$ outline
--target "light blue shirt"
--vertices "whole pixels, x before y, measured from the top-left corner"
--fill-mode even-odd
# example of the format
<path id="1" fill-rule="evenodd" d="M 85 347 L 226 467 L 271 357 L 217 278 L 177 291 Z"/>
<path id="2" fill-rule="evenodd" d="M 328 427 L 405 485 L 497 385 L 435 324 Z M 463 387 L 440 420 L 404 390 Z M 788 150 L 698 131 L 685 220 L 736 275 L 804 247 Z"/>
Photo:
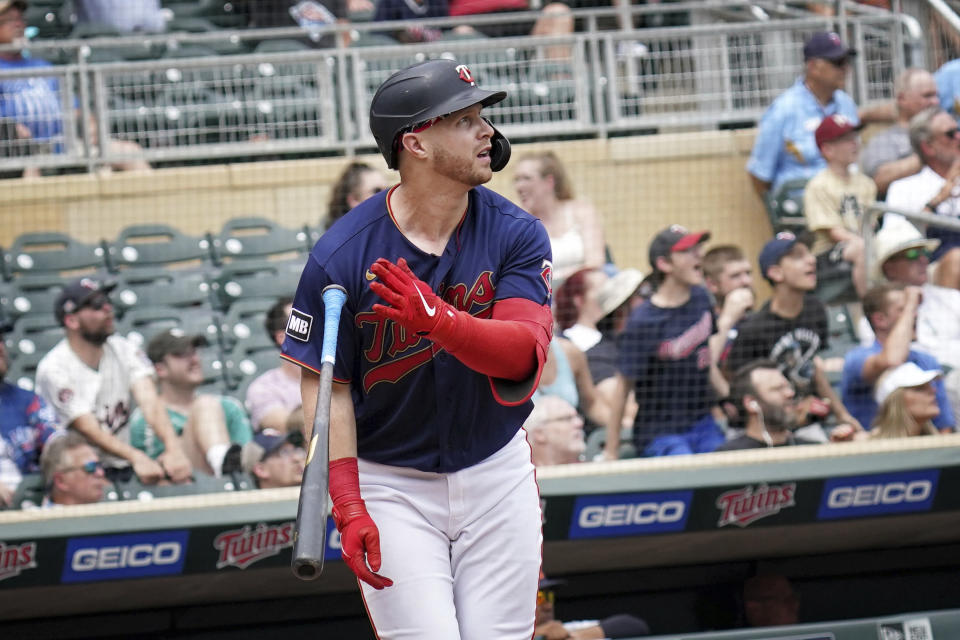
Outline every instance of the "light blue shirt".
<path id="1" fill-rule="evenodd" d="M 940 105 L 941 107 L 955 117 L 960 113 L 960 79 L 960 59 L 956 59 L 946 63 L 935 72 L 934 77 L 937 86 Z"/>
<path id="2" fill-rule="evenodd" d="M 801 75 L 795 83 L 775 100 L 764 114 L 759 126 L 753 149 L 746 170 L 760 180 L 771 183 L 771 193 L 775 193 L 784 182 L 797 179 L 808 180 L 826 166 L 815 141 L 815 132 L 823 118 L 838 113 L 845 116 L 855 123 L 859 122 L 856 104 L 847 93 L 837 89 L 829 105 L 823 106 L 805 85 Z"/>
<path id="3" fill-rule="evenodd" d="M 163 16 L 160 0 L 79 0 L 75 5 L 78 23 L 100 23 L 112 26 L 122 33 L 143 32 L 164 32 L 166 28 L 166 22 Z"/>

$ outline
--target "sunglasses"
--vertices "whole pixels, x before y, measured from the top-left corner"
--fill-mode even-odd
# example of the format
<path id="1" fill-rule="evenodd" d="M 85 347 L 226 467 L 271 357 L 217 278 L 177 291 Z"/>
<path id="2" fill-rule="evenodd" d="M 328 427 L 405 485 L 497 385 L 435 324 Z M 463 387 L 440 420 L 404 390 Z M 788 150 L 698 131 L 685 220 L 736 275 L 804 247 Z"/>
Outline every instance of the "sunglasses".
<path id="1" fill-rule="evenodd" d="M 838 68 L 846 67 L 850 65 L 850 60 L 847 58 L 843 58 L 836 60 L 827 60 L 830 64 Z"/>
<path id="2" fill-rule="evenodd" d="M 958 127 L 955 127 L 939 133 L 947 138 L 955 138 L 960 130 Z"/>
<path id="3" fill-rule="evenodd" d="M 552 605 L 555 601 L 555 592 L 548 590 L 538 590 L 537 595 L 537 605 L 541 605 L 548 602 Z"/>
<path id="4" fill-rule="evenodd" d="M 65 468 L 60 470 L 62 472 L 67 472 L 75 470 L 81 470 L 90 475 L 94 475 L 99 470 L 103 470 L 104 468 L 101 462 L 95 460 L 84 463 L 85 464 Z"/>
<path id="5" fill-rule="evenodd" d="M 925 257 L 929 259 L 931 254 L 928 250 L 921 248 L 912 248 L 900 253 L 897 257 L 911 261 L 915 261 Z"/>
<path id="6" fill-rule="evenodd" d="M 109 298 L 101 295 L 102 296 L 96 296 L 84 302 L 79 308 L 81 309 L 85 308 L 97 311 L 102 310 L 106 305 L 110 304 Z"/>

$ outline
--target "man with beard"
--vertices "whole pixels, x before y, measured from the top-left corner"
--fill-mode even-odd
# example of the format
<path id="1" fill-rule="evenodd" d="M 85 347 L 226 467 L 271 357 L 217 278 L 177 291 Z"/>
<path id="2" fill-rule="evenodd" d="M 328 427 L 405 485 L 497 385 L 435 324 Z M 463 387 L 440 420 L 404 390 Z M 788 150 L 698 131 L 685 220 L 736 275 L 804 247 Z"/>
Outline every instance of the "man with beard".
<path id="1" fill-rule="evenodd" d="M 330 413 L 329 488 L 344 559 L 359 580 L 372 624 L 379 638 L 518 640 L 532 638 L 542 539 L 538 491 L 522 424 L 532 408 L 531 400 L 552 338 L 550 241 L 540 221 L 483 185 L 509 160 L 509 143 L 481 112 L 505 98 L 507 93 L 481 90 L 467 65 L 438 58 L 390 75 L 371 100 L 370 127 L 389 168 L 399 170 L 401 183 L 366 200 L 333 224 L 312 249 L 294 299 L 281 356 L 300 365 L 304 424 L 313 425 L 323 354 L 324 287 L 334 283 L 346 289 L 346 303 L 340 318 Z"/>
<path id="2" fill-rule="evenodd" d="M 807 245 L 790 232 L 781 232 L 764 246 L 759 257 L 760 272 L 773 287 L 773 296 L 762 308 L 742 322 L 727 361 L 727 370 L 733 372 L 756 359 L 768 359 L 777 363 L 779 369 L 791 383 L 804 408 L 802 423 L 811 422 L 808 438 L 826 441 L 821 422 L 832 412 L 838 423 L 850 425 L 859 432 L 860 426 L 843 405 L 827 378 L 817 354 L 827 346 L 828 334 L 826 308 L 812 293 L 817 284 L 816 258 Z"/>
<path id="3" fill-rule="evenodd" d="M 9 358 L 3 338 L 10 327 L 4 324 L 0 329 L 0 509 L 11 506 L 12 497 L 24 474 L 35 473 L 40 470 L 39 460 L 44 443 L 57 431 L 56 418 L 51 408 L 36 394 L 4 381 L 9 365 Z"/>
<path id="4" fill-rule="evenodd" d="M 768 360 L 757 360 L 738 369 L 731 384 L 731 396 L 745 420 L 745 430 L 743 435 L 720 446 L 717 450 L 723 451 L 806 444 L 816 444 L 816 442 L 795 436 L 793 432 L 799 425 L 799 416 L 796 395 L 792 385 L 780 371 L 776 363 Z"/>
<path id="5" fill-rule="evenodd" d="M 124 477 L 131 467 L 143 483 L 152 484 L 164 479 L 179 483 L 190 480 L 191 468 L 151 379 L 152 367 L 140 351 L 125 338 L 115 335 L 113 309 L 107 294 L 114 288 L 90 278 L 82 278 L 66 285 L 55 302 L 54 312 L 66 335 L 38 364 L 36 382 L 37 391 L 55 410 L 60 424 L 78 431 L 98 450 L 110 481 Z M 133 400 L 139 406 L 154 431 L 166 446 L 164 452 L 156 461 L 130 444 L 128 424 Z"/>

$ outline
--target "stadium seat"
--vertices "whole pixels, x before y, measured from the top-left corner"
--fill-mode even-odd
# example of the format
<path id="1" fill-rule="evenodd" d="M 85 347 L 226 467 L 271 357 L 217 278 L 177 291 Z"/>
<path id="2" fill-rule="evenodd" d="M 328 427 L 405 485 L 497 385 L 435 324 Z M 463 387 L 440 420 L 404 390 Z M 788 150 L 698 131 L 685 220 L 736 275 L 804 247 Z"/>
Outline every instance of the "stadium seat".
<path id="1" fill-rule="evenodd" d="M 308 249 L 308 236 L 305 229 L 289 229 L 281 226 L 268 219 L 260 217 L 233 218 L 226 222 L 218 235 L 213 236 L 213 254 L 216 264 L 222 264 L 227 260 L 247 259 L 296 254 L 302 256 Z"/>
<path id="2" fill-rule="evenodd" d="M 246 388 L 251 381 L 266 371 L 277 367 L 280 363 L 279 351 L 275 343 L 267 336 L 265 331 L 255 332 L 247 339 L 237 341 L 224 358 L 229 364 L 229 371 L 231 387 L 236 389 L 235 394 L 241 399 L 245 397 Z"/>
<path id="3" fill-rule="evenodd" d="M 54 302 L 67 281 L 57 274 L 48 273 L 44 274 L 30 274 L 21 276 L 11 284 L 6 295 L 10 298 L 7 307 L 8 314 L 16 321 L 28 314 L 54 316 Z"/>
<path id="4" fill-rule="evenodd" d="M 266 330 L 264 324 L 267 311 L 275 304 L 275 299 L 265 298 L 254 298 L 252 299 L 242 299 L 234 301 L 222 319 L 221 332 L 224 348 L 229 351 L 237 342 L 252 339 L 255 333 L 266 336 Z"/>
<path id="5" fill-rule="evenodd" d="M 75 239 L 66 234 L 57 232 L 33 232 L 23 234 L 15 239 L 11 247 L 4 255 L 4 264 L 5 278 L 10 279 L 22 274 L 45 273 L 52 273 L 64 275 L 68 272 L 92 272 L 106 267 L 106 251 L 103 244 L 88 244 Z"/>
<path id="6" fill-rule="evenodd" d="M 120 311 L 120 315 L 127 310 L 136 306 L 153 307 L 189 307 L 210 305 L 209 285 L 204 272 L 197 270 L 172 270 L 159 267 L 144 267 L 125 270 L 117 275 L 117 286 L 111 297 L 115 307 Z"/>
<path id="7" fill-rule="evenodd" d="M 159 224 L 131 225 L 122 230 L 115 241 L 108 246 L 108 263 L 111 269 L 116 271 L 124 267 L 155 265 L 171 265 L 179 263 L 207 263 L 211 258 L 211 245 L 209 236 L 193 236 L 185 234 L 170 226 Z"/>
<path id="8" fill-rule="evenodd" d="M 14 360 L 24 357 L 29 359 L 35 355 L 43 356 L 59 342 L 64 338 L 64 331 L 52 314 L 35 314 L 24 317 L 10 333 L 4 338 L 9 356 Z"/>
<path id="9" fill-rule="evenodd" d="M 211 281 L 211 288 L 220 309 L 227 310 L 235 301 L 259 298 L 274 301 L 280 296 L 291 295 L 295 292 L 305 262 L 304 258 L 281 261 L 252 260 L 232 262 L 224 265 Z"/>
<path id="10" fill-rule="evenodd" d="M 177 328 L 188 334 L 203 335 L 210 342 L 210 351 L 219 349 L 220 340 L 219 331 L 219 321 L 209 309 L 203 308 L 163 307 L 138 307 L 129 310 L 117 324 L 117 332 L 128 337 L 137 344 L 145 346 L 151 338 L 162 331 Z"/>
<path id="11" fill-rule="evenodd" d="M 776 193 L 768 193 L 765 203 L 774 234 L 782 231 L 803 232 L 806 228 L 806 220 L 803 213 L 803 193 L 808 180 L 802 179 L 787 181 L 780 186 Z"/>
<path id="12" fill-rule="evenodd" d="M 592 461 L 603 451 L 606 441 L 606 433 L 605 429 L 597 429 L 588 436 L 586 443 L 586 448 L 584 454 L 586 461 Z M 619 451 L 620 459 L 637 458 L 637 453 L 633 443 L 630 429 L 622 429 L 620 437 L 620 446 Z"/>

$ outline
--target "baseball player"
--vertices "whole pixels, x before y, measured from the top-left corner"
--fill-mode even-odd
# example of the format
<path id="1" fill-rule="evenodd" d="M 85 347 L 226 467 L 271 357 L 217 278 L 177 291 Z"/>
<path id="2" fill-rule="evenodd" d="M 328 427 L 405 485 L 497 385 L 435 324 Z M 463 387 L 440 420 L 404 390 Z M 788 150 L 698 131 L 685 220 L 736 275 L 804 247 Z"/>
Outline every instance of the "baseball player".
<path id="1" fill-rule="evenodd" d="M 552 333 L 550 298 L 551 255 L 548 236 L 538 220 L 482 185 L 509 160 L 509 142 L 482 116 L 481 109 L 505 99 L 506 93 L 480 90 L 467 66 L 448 60 L 433 60 L 399 71 L 381 85 L 371 103 L 370 126 L 389 167 L 399 169 L 401 183 L 359 204 L 320 238 L 307 261 L 293 304 L 281 355 L 300 365 L 305 424 L 312 426 L 320 367 L 324 286 L 336 282 L 348 291 L 341 319 L 330 416 L 330 491 L 344 559 L 358 577 L 370 618 L 379 639 L 530 639 L 533 631 L 541 547 L 540 510 L 530 450 L 520 427 L 533 406 L 529 400 L 541 372 Z"/>

